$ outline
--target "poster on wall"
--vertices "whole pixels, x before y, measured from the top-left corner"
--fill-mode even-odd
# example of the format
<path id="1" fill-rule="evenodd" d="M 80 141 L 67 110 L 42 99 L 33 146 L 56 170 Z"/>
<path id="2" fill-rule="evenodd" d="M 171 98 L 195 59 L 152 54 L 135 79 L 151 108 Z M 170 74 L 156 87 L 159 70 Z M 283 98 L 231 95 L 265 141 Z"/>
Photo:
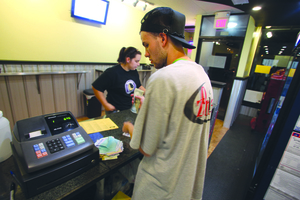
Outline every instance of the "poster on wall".
<path id="1" fill-rule="evenodd" d="M 300 185 L 300 133 L 293 131 L 289 141 L 278 167 L 272 180 L 268 190 L 265 196 L 264 200 L 280 199 L 284 196 L 284 199 L 300 199 L 300 189 L 299 191 Z M 295 128 L 299 122 L 299 117 Z"/>
<path id="2" fill-rule="evenodd" d="M 218 56 L 210 55 L 208 59 L 208 61 L 207 66 L 212 67 L 223 69 L 225 68 L 226 61 L 227 57 L 225 56 Z"/>
<path id="3" fill-rule="evenodd" d="M 300 116 L 299 116 L 295 126 L 294 129 L 296 131 L 300 132 Z"/>

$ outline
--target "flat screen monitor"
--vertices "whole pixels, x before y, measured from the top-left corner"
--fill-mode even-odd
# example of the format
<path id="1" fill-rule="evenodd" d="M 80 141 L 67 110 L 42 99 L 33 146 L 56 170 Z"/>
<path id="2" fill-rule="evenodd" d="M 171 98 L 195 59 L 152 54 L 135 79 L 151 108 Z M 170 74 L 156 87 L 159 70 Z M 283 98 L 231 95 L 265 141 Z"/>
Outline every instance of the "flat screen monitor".
<path id="1" fill-rule="evenodd" d="M 75 18 L 80 18 L 78 19 L 86 20 L 98 23 L 105 25 L 106 23 L 107 16 L 109 4 L 109 2 L 105 0 L 72 0 L 71 16 Z"/>

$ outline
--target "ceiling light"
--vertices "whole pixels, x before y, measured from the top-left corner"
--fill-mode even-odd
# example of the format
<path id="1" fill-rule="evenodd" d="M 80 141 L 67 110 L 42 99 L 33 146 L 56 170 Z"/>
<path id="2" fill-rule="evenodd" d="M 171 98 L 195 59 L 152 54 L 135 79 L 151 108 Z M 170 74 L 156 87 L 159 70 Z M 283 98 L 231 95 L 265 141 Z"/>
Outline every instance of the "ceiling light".
<path id="1" fill-rule="evenodd" d="M 142 7 L 143 11 L 145 11 L 147 7 L 147 3 L 146 2 L 143 8 Z"/>
<path id="2" fill-rule="evenodd" d="M 267 32 L 266 35 L 269 39 L 270 38 L 272 37 L 272 32 Z"/>
<path id="3" fill-rule="evenodd" d="M 134 7 L 136 7 L 136 6 L 139 1 L 140 0 L 136 0 L 133 4 Z"/>
<path id="4" fill-rule="evenodd" d="M 261 7 L 259 6 L 255 6 L 257 7 L 253 7 L 252 10 L 256 11 L 261 10 Z"/>
<path id="5" fill-rule="evenodd" d="M 237 26 L 237 23 L 233 22 L 229 22 L 228 24 L 228 28 L 233 28 Z"/>
<path id="6" fill-rule="evenodd" d="M 266 29 L 269 29 L 273 26 L 265 26 Z"/>
<path id="7" fill-rule="evenodd" d="M 253 37 L 258 37 L 259 35 L 259 33 L 258 32 L 254 32 L 253 35 Z"/>
<path id="8" fill-rule="evenodd" d="M 282 48 L 287 48 L 287 46 L 282 46 Z"/>
<path id="9" fill-rule="evenodd" d="M 247 0 L 232 0 L 233 4 L 236 5 L 244 4 L 248 4 L 250 2 Z"/>
<path id="10" fill-rule="evenodd" d="M 264 46 L 264 48 L 267 48 L 269 46 Z"/>

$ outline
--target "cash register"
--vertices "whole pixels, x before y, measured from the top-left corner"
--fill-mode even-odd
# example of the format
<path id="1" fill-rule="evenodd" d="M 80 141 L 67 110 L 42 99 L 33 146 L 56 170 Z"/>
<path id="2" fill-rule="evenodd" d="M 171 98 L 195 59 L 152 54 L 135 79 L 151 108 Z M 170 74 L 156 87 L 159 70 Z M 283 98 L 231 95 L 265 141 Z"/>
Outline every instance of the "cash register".
<path id="1" fill-rule="evenodd" d="M 99 162 L 99 151 L 95 146 L 92 140 L 82 127 L 78 123 L 76 119 L 71 112 L 66 111 L 39 116 L 21 120 L 16 122 L 12 134 L 12 139 L 11 146 L 13 154 L 18 170 L 15 174 L 21 187 L 27 198 L 34 196 L 60 184 L 84 172 L 94 166 Z"/>

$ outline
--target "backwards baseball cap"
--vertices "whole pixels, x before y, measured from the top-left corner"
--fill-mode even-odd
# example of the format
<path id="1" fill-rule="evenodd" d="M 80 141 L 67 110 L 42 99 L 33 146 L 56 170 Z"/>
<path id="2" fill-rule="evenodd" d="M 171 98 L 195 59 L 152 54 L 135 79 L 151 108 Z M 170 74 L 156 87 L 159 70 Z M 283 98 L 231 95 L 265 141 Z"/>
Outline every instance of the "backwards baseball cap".
<path id="1" fill-rule="evenodd" d="M 172 38 L 182 43 L 182 46 L 189 49 L 192 49 L 197 48 L 186 41 L 184 36 L 185 22 L 185 15 L 172 9 L 168 7 L 158 7 L 148 12 L 144 17 L 141 22 L 141 29 L 140 31 L 152 32 L 157 33 L 164 33 L 171 37 Z"/>

